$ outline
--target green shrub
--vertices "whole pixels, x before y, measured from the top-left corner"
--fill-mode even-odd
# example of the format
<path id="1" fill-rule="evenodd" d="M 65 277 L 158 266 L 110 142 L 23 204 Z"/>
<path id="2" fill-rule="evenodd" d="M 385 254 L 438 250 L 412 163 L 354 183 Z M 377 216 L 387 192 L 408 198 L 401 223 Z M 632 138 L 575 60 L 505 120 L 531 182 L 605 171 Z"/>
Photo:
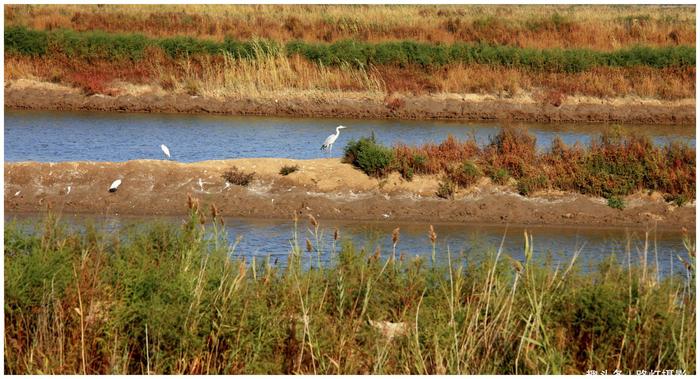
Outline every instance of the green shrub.
<path id="1" fill-rule="evenodd" d="M 401 173 L 402 177 L 408 181 L 412 181 L 414 174 L 414 170 L 412 167 L 408 167 L 403 171 Z"/>
<path id="2" fill-rule="evenodd" d="M 438 197 L 446 199 L 452 199 L 456 190 L 456 185 L 451 179 L 447 178 L 443 178 L 440 182 L 436 194 Z"/>
<path id="3" fill-rule="evenodd" d="M 688 200 L 687 196 L 683 194 L 678 194 L 680 195 L 666 195 L 665 200 L 674 204 L 679 207 L 681 207 L 688 202 Z"/>
<path id="4" fill-rule="evenodd" d="M 507 183 L 510 176 L 507 169 L 499 168 L 490 173 L 490 177 L 494 183 L 501 185 L 503 185 Z"/>
<path id="5" fill-rule="evenodd" d="M 10 27 L 5 29 L 4 37 L 5 51 L 7 52 L 33 56 L 40 56 L 46 54 L 48 46 L 47 34 L 42 31 L 31 30 L 24 27 Z"/>
<path id="6" fill-rule="evenodd" d="M 415 154 L 413 157 L 413 167 L 414 167 L 419 170 L 423 170 L 425 167 L 427 163 L 428 159 L 426 156 L 419 154 Z"/>
<path id="7" fill-rule="evenodd" d="M 576 179 L 576 185 L 580 192 L 608 198 L 612 196 L 624 196 L 645 187 L 654 188 L 659 184 L 657 179 L 651 178 L 659 172 L 659 155 L 649 137 L 645 136 L 602 135 L 599 141 L 592 141 L 591 146 L 581 164 L 581 168 Z"/>
<path id="8" fill-rule="evenodd" d="M 345 150 L 344 162 L 350 163 L 359 168 L 369 176 L 381 177 L 387 174 L 390 170 L 394 155 L 393 150 L 389 148 L 376 143 L 373 135 L 370 137 L 363 137 L 357 141 L 352 140 L 346 145 Z"/>
<path id="9" fill-rule="evenodd" d="M 394 168 L 400 173 L 402 177 L 408 181 L 411 181 L 415 173 L 425 173 L 425 170 L 427 159 L 424 155 L 418 154 L 414 154 L 411 156 L 404 155 L 402 150 L 398 150 L 395 147 L 394 152 Z"/>
<path id="10" fill-rule="evenodd" d="M 479 177 L 483 175 L 481 170 L 479 168 L 474 162 L 470 161 L 464 161 L 461 166 L 456 167 L 451 170 L 450 177 L 453 182 L 460 187 L 467 188 L 476 183 Z"/>
<path id="11" fill-rule="evenodd" d="M 393 158 L 393 151 L 389 148 L 376 144 L 371 144 L 364 149 L 360 150 L 357 160 L 357 166 L 370 176 L 380 177 L 385 175 L 387 173 Z"/>
<path id="12" fill-rule="evenodd" d="M 578 351 L 585 352 L 590 345 L 596 344 L 601 351 L 604 345 L 613 350 L 618 346 L 624 335 L 627 322 L 627 315 L 628 309 L 623 294 L 604 284 L 584 287 L 580 294 L 574 301 L 575 308 L 571 328 L 577 332 L 575 340 L 580 347 Z"/>
<path id="13" fill-rule="evenodd" d="M 524 196 L 528 196 L 534 192 L 540 190 L 547 188 L 548 184 L 548 178 L 541 174 L 540 175 L 528 176 L 523 177 L 519 179 L 517 185 L 517 189 L 520 194 Z"/>
<path id="14" fill-rule="evenodd" d="M 612 196 L 607 199 L 607 203 L 609 207 L 616 209 L 623 210 L 625 206 L 624 201 L 621 197 L 616 196 Z"/>

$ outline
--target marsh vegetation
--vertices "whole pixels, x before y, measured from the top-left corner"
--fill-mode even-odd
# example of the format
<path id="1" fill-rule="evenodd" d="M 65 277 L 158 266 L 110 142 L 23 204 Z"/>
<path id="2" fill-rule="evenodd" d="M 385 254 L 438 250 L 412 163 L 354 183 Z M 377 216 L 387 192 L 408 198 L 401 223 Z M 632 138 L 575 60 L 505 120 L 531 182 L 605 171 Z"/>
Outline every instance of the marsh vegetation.
<path id="1" fill-rule="evenodd" d="M 589 369 L 619 369 L 625 372 L 648 368 L 695 371 L 695 245 L 691 237 L 683 237 L 687 251 L 677 257 L 685 267 L 682 273 L 660 277 L 646 250 L 639 264 L 606 258 L 591 272 L 581 272 L 576 256 L 564 266 L 532 256 L 532 235 L 524 234 L 524 261 L 511 258 L 496 248 L 466 254 L 432 249 L 432 259 L 414 258 L 393 252 L 368 251 L 343 239 L 341 229 L 326 246 L 319 237 L 300 241 L 295 228 L 286 265 L 264 257 L 243 258 L 225 236 L 214 206 L 209 214 L 193 199 L 190 217 L 181 225 L 152 224 L 105 233 L 89 227 L 72 231 L 51 215 L 31 231 L 7 223 L 5 233 L 5 372 L 15 374 L 224 373 L 425 373 L 582 373 Z M 320 223 L 313 218 L 299 220 L 297 226 L 318 235 Z M 434 245 L 441 236 L 426 226 L 426 239 Z M 329 254 L 330 264 L 320 265 L 320 254 Z M 394 246 L 401 243 L 399 229 L 394 230 Z"/>
<path id="2" fill-rule="evenodd" d="M 695 98 L 695 18 L 689 7 L 579 6 L 496 7 L 482 6 L 214 6 L 124 7 L 7 5 L 5 15 L 6 66 L 6 79 L 31 78 L 74 86 L 89 94 L 99 93 L 115 95 L 129 91 L 120 82 L 160 87 L 165 90 L 196 95 L 221 96 L 272 91 L 370 92 L 375 93 L 482 93 L 508 97 L 526 95 L 555 104 L 568 96 L 591 96 L 600 97 L 637 96 L 664 99 Z"/>
<path id="3" fill-rule="evenodd" d="M 538 191 L 553 189 L 604 197 L 613 208 L 624 208 L 621 198 L 637 191 L 660 191 L 667 201 L 680 205 L 695 199 L 695 150 L 680 142 L 673 142 L 665 146 L 657 146 L 644 134 L 627 134 L 612 130 L 594 138 L 586 148 L 578 143 L 569 147 L 558 137 L 553 138 L 549 149 L 537 150 L 535 136 L 522 127 L 504 127 L 484 146 L 480 146 L 474 138 L 461 141 L 451 136 L 439 144 L 431 143 L 420 146 L 397 145 L 392 148 L 377 143 L 373 135 L 348 142 L 345 148 L 344 162 L 354 165 L 368 175 L 380 177 L 392 172 L 399 172 L 403 178 L 410 181 L 416 175 L 441 175 L 442 179 L 437 196 L 450 199 L 458 187 L 469 188 L 481 177 L 489 177 L 494 183 L 505 184 L 513 180 L 518 193 L 526 196 Z"/>

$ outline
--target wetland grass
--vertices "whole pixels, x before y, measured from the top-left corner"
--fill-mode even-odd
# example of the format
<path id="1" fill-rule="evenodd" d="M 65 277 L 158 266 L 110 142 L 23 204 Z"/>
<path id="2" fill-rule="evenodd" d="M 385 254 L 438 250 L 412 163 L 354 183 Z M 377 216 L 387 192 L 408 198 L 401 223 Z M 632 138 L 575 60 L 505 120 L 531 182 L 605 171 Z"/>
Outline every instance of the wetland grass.
<path id="1" fill-rule="evenodd" d="M 397 373 L 416 374 L 464 373 L 481 374 L 585 373 L 588 369 L 634 371 L 639 369 L 680 370 L 695 374 L 695 243 L 685 236 L 687 252 L 678 257 L 685 267 L 682 273 L 660 277 L 654 266 L 606 259 L 590 272 L 582 272 L 576 256 L 564 267 L 532 256 L 533 236 L 524 234 L 525 261 L 514 260 L 496 248 L 468 255 L 435 250 L 436 229 L 426 227 L 427 237 L 442 264 L 426 265 L 422 258 L 389 259 L 371 254 L 334 234 L 332 251 L 314 242 L 309 253 L 300 248 L 295 232 L 285 266 L 266 258 L 245 258 L 229 243 L 218 220 L 206 220 L 197 200 L 190 200 L 191 215 L 181 225 L 151 224 L 105 233 L 87 225 L 82 231 L 71 231 L 51 214 L 31 232 L 9 222 L 5 227 L 5 374 L 86 374 L 159 373 L 184 374 L 286 373 L 329 374 Z M 309 228 L 317 235 L 324 233 L 316 219 L 309 217 Z M 332 254 L 325 266 L 314 260 L 320 254 Z M 394 234 L 395 247 L 399 240 L 398 229 Z"/>

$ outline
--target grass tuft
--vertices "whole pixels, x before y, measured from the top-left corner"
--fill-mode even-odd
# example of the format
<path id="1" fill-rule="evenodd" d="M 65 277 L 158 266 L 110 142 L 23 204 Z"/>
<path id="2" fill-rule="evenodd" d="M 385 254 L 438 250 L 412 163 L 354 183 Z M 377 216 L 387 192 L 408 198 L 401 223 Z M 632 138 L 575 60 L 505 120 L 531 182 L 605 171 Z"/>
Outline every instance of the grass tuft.
<path id="1" fill-rule="evenodd" d="M 255 176 L 255 172 L 247 173 L 239 169 L 235 166 L 232 166 L 229 170 L 225 172 L 222 176 L 226 181 L 232 184 L 242 186 L 247 186 L 251 183 Z"/>
<path id="2" fill-rule="evenodd" d="M 299 170 L 299 166 L 297 165 L 285 165 L 280 169 L 279 174 L 283 176 L 286 176 L 290 174 Z"/>

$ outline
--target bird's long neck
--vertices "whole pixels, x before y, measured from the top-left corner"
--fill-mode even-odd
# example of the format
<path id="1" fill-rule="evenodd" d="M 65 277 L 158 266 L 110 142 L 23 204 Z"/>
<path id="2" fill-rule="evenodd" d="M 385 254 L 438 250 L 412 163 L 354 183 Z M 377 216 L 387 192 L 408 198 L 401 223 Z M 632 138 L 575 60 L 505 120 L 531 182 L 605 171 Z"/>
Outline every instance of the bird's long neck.
<path id="1" fill-rule="evenodd" d="M 338 127 L 337 126 L 335 135 L 338 136 L 339 136 L 340 130 L 342 128 Z"/>

